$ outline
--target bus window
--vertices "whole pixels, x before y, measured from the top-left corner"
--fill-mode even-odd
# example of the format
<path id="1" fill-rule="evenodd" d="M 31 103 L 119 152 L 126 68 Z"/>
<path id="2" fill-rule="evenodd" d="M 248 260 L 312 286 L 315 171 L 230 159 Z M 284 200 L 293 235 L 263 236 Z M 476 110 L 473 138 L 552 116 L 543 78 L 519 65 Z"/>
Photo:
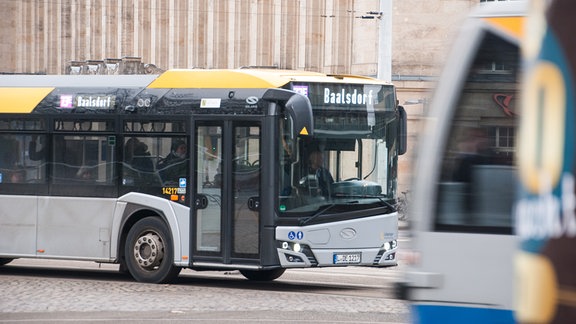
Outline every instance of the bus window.
<path id="1" fill-rule="evenodd" d="M 0 152 L 2 152 L 0 158 L 0 172 L 1 176 L 0 183 L 35 183 L 42 182 L 45 178 L 45 168 L 44 157 L 37 158 L 28 154 L 28 148 L 26 144 L 38 139 L 42 142 L 45 142 L 45 136 L 17 135 L 0 136 Z"/>
<path id="2" fill-rule="evenodd" d="M 198 180 L 195 184 L 197 193 L 206 197 L 208 202 L 205 208 L 197 208 L 196 233 L 196 249 L 204 253 L 213 253 L 221 251 L 222 235 L 221 229 L 222 209 L 223 176 L 222 141 L 222 126 L 205 125 L 198 127 L 196 135 L 197 141 L 200 145 L 195 150 L 197 155 L 196 159 L 197 175 Z"/>
<path id="3" fill-rule="evenodd" d="M 280 139 L 279 147 L 282 149 L 279 149 L 280 172 L 279 191 L 281 197 L 286 197 L 291 195 L 294 185 L 292 181 L 293 177 L 293 165 L 298 157 L 294 153 L 294 145 L 295 139 L 292 137 L 293 133 L 292 129 L 293 127 L 291 118 L 287 115 L 283 118 L 279 118 L 280 122 L 279 126 L 280 132 L 279 141 Z"/>
<path id="4" fill-rule="evenodd" d="M 186 124 L 182 121 L 152 120 L 144 120 L 125 120 L 123 126 L 126 133 L 123 146 L 122 175 L 122 185 L 129 187 L 150 187 L 147 192 L 166 197 L 175 196 L 167 194 L 179 186 L 179 179 L 187 177 L 189 164 L 188 143 L 184 136 Z M 171 188 L 163 191 L 156 189 L 160 187 Z M 129 188 L 123 190 L 129 190 L 133 190 Z"/>
<path id="5" fill-rule="evenodd" d="M 124 167 L 123 180 L 123 185 L 134 185 L 138 186 L 145 185 L 159 184 L 160 180 L 158 176 L 155 172 L 155 165 L 150 149 L 153 139 L 149 138 L 135 137 L 129 137 L 124 144 L 124 159 L 123 163 Z"/>
<path id="6" fill-rule="evenodd" d="M 233 222 L 234 234 L 234 252 L 236 256 L 249 255 L 256 255 L 259 250 L 259 214 L 258 216 L 260 193 L 260 159 L 261 155 L 260 148 L 260 127 L 240 126 L 234 127 L 234 141 L 235 139 L 233 162 L 234 214 Z"/>
<path id="7" fill-rule="evenodd" d="M 115 178 L 113 166 L 114 157 L 113 148 L 107 136 L 80 136 L 54 135 L 54 140 L 53 159 L 52 163 L 54 176 L 53 177 L 55 183 L 64 183 L 93 184 L 110 185 L 114 183 Z M 38 150 L 33 154 L 38 154 Z"/>
<path id="8" fill-rule="evenodd" d="M 512 232 L 511 208 L 514 195 L 514 174 L 512 149 L 515 135 L 516 114 L 513 107 L 516 103 L 517 96 L 518 48 L 502 38 L 487 34 L 481 43 L 479 51 L 471 67 L 457 103 L 450 132 L 443 156 L 441 178 L 437 185 L 437 205 L 435 223 L 436 229 L 440 231 L 469 232 Z"/>
<path id="9" fill-rule="evenodd" d="M 183 138 L 174 138 L 169 140 L 171 142 L 170 147 L 170 151 L 168 154 L 164 154 L 160 157 L 156 167 L 164 184 L 171 183 L 176 184 L 180 178 L 186 177 L 188 165 L 188 153 L 186 140 Z M 167 145 L 161 145 L 161 147 L 165 147 Z"/>

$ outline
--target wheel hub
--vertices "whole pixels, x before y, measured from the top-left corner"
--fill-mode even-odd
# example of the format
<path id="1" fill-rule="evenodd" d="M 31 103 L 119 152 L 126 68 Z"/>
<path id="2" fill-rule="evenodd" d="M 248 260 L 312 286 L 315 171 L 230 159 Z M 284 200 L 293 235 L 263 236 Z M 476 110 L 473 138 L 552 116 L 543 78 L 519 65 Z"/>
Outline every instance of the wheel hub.
<path id="1" fill-rule="evenodd" d="M 141 268 L 146 269 L 153 269 L 159 265 L 160 265 L 164 255 L 164 247 L 162 241 L 159 236 L 153 233 L 148 233 L 138 238 L 134 247 L 134 256 Z"/>

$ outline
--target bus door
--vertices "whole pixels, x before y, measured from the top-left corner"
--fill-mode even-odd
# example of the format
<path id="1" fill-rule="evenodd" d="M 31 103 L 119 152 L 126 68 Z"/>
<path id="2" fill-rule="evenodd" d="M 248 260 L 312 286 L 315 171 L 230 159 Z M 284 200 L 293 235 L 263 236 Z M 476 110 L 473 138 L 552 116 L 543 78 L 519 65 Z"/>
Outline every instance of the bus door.
<path id="1" fill-rule="evenodd" d="M 237 121 L 220 118 L 220 121 L 198 120 L 194 123 L 195 137 L 195 161 L 194 165 L 195 183 L 195 194 L 192 203 L 193 216 L 192 235 L 193 265 L 200 266 L 204 264 L 255 264 L 259 262 L 259 247 L 260 227 L 259 202 L 260 192 L 261 130 L 259 121 Z"/>

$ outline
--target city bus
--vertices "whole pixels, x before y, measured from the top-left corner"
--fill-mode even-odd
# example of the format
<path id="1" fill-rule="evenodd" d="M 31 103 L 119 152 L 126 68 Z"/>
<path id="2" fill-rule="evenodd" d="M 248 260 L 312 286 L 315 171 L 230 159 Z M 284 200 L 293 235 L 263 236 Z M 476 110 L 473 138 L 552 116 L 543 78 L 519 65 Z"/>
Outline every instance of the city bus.
<path id="1" fill-rule="evenodd" d="M 288 268 L 356 266 L 396 266 L 398 215 L 395 207 L 398 156 L 406 151 L 406 113 L 397 101 L 394 86 L 370 77 L 322 74 L 313 72 L 254 68 L 250 69 L 210 70 L 192 69 L 170 70 L 154 75 L 0 75 L 0 265 L 18 258 L 81 260 L 119 264 L 119 270 L 142 282 L 159 283 L 174 281 L 183 267 L 195 270 L 237 270 L 249 280 L 275 280 Z"/>
<path id="2" fill-rule="evenodd" d="M 513 212 L 517 184 L 516 147 L 520 112 L 521 54 L 520 48 L 527 6 L 527 1 L 495 1 L 480 4 L 461 27 L 435 90 L 418 144 L 411 194 L 409 214 L 412 247 L 407 257 L 407 271 L 396 287 L 398 295 L 411 301 L 413 318 L 415 323 L 514 323 L 515 288 L 514 257 L 520 240 L 515 233 Z"/>

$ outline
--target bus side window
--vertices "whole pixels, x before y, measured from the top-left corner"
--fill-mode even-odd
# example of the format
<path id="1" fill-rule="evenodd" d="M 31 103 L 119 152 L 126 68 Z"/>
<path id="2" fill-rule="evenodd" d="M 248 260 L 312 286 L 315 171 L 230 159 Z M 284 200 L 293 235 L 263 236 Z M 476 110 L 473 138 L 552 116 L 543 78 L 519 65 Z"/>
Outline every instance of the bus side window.
<path id="1" fill-rule="evenodd" d="M 74 168 L 76 172 L 74 176 L 75 181 L 85 184 L 113 184 L 115 181 L 114 160 L 115 162 L 114 146 L 110 144 L 105 136 L 83 136 L 77 142 L 79 158 L 80 163 Z"/>
<path id="2" fill-rule="evenodd" d="M 34 160 L 27 153 L 27 145 L 30 141 L 30 135 L 13 135 L 9 136 L 4 136 L 0 138 L 0 165 L 1 183 L 29 183 L 38 182 L 44 179 L 45 173 L 44 169 L 45 165 L 42 158 L 38 161 Z"/>
<path id="3" fill-rule="evenodd" d="M 24 182 L 29 183 L 41 183 L 46 181 L 46 156 L 45 151 L 47 147 L 47 139 L 46 135 L 28 135 L 23 137 L 21 142 L 23 147 L 24 152 L 27 152 L 23 161 L 24 173 Z M 41 154 L 35 154 L 39 152 Z"/>
<path id="4" fill-rule="evenodd" d="M 155 168 L 152 156 L 149 150 L 149 145 L 145 142 L 149 139 L 136 137 L 131 137 L 126 140 L 124 147 L 123 174 L 123 183 L 126 185 L 135 185 L 150 184 L 154 182 L 155 174 Z"/>
<path id="5" fill-rule="evenodd" d="M 186 177 L 188 169 L 188 159 L 187 144 L 184 138 L 168 139 L 163 138 L 160 140 L 171 141 L 170 148 L 170 152 L 160 157 L 156 167 L 164 184 L 170 184 L 177 185 L 180 178 Z"/>

